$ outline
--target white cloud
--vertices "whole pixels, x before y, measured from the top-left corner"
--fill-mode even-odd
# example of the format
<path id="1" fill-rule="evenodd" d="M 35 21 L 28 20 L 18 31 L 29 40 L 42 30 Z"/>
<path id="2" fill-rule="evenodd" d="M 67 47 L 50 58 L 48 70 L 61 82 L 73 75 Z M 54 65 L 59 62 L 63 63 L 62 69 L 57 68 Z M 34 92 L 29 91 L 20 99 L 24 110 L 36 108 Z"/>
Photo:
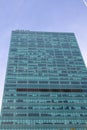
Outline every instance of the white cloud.
<path id="1" fill-rule="evenodd" d="M 84 3 L 87 8 L 87 0 L 83 0 Z"/>

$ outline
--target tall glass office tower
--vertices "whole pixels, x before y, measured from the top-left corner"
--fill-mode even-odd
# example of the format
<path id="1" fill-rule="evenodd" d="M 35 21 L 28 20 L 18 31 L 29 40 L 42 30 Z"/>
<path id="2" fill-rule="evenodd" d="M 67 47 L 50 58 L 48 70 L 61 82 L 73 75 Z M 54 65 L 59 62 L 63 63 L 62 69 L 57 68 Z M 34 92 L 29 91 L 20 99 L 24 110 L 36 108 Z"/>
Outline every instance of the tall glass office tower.
<path id="1" fill-rule="evenodd" d="M 1 113 L 0 130 L 86 130 L 87 128 L 87 70 L 80 52 L 74 33 L 68 33 L 46 32 L 22 31 L 16 30 L 18 31 L 12 31 L 11 41 L 6 75 L 4 90 Z"/>

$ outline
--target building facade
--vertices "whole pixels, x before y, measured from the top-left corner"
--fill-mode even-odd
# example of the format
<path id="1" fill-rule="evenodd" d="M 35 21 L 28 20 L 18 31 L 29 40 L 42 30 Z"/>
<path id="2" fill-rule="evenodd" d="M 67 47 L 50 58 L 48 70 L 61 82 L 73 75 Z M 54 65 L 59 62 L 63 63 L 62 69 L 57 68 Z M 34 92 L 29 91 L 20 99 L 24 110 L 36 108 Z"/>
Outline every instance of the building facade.
<path id="1" fill-rule="evenodd" d="M 8 59 L 7 71 L 6 74 L 4 90 L 2 105 L 1 115 L 0 128 L 2 130 L 86 130 L 87 128 L 87 70 L 85 65 L 77 43 L 74 33 L 68 33 L 46 32 L 39 32 L 18 30 L 16 31 L 12 31 L 11 41 Z"/>

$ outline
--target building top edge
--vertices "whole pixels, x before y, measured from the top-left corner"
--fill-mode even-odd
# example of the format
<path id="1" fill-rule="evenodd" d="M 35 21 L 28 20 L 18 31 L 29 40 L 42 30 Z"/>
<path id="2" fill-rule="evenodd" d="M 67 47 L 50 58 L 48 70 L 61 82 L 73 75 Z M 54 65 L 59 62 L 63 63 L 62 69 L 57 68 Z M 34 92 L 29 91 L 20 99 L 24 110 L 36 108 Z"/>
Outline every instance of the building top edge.
<path id="1" fill-rule="evenodd" d="M 66 35 L 66 33 L 70 34 L 74 34 L 74 32 L 60 32 L 54 31 L 56 32 L 52 31 L 36 31 L 24 30 L 12 30 L 12 34 L 14 32 L 18 33 L 23 32 L 21 33 L 25 32 L 29 32 L 38 33 L 63 33 L 61 34 L 65 33 Z"/>

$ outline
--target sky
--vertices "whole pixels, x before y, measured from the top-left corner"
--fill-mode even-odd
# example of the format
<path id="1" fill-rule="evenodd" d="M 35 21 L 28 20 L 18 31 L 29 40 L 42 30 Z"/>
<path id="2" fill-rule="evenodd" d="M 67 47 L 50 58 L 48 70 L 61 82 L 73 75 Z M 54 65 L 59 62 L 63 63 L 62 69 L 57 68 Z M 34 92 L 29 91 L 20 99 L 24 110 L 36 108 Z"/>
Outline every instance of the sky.
<path id="1" fill-rule="evenodd" d="M 0 0 L 0 108 L 1 106 L 3 94 L 4 84 L 5 79 L 6 71 L 8 56 L 9 48 L 10 44 L 11 32 L 13 30 L 23 30 L 38 31 L 65 32 L 74 32 L 76 36 L 78 42 L 83 58 L 86 65 L 87 66 L 87 22 L 87 5 L 86 0 Z"/>

